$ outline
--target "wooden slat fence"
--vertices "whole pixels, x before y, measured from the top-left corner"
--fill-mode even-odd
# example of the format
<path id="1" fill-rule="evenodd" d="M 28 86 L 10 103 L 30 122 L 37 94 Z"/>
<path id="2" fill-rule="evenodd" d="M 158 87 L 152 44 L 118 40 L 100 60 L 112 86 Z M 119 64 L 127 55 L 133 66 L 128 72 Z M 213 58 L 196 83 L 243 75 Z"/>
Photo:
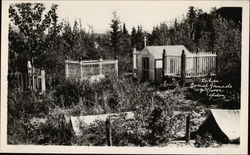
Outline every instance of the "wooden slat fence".
<path id="1" fill-rule="evenodd" d="M 70 61 L 66 60 L 65 63 L 66 79 L 72 78 L 81 80 L 86 79 L 93 78 L 109 74 L 117 74 L 118 76 L 118 60 L 100 60 L 82 61 Z"/>
<path id="2" fill-rule="evenodd" d="M 8 76 L 12 79 L 10 80 L 14 80 L 17 88 L 24 90 L 26 90 L 30 89 L 30 90 L 38 92 L 43 93 L 46 91 L 46 82 L 45 71 L 44 69 L 40 69 L 33 67 L 33 72 L 21 72 L 9 73 L 9 75 Z"/>
<path id="3" fill-rule="evenodd" d="M 174 56 L 168 55 L 165 60 L 165 75 L 172 76 L 180 76 L 181 74 L 181 57 L 179 56 Z"/>
<path id="4" fill-rule="evenodd" d="M 164 69 L 164 76 L 181 77 L 182 72 L 182 68 L 181 66 L 183 62 L 182 63 L 182 58 L 184 55 L 185 63 L 185 69 L 184 74 L 185 72 L 185 77 L 197 77 L 208 76 L 208 75 L 212 76 L 216 74 L 216 56 L 218 55 L 211 53 L 204 53 L 194 54 L 186 56 L 185 53 L 181 56 L 171 55 L 167 55 L 167 52 L 163 58 L 164 62 L 163 71 Z"/>
<path id="5" fill-rule="evenodd" d="M 216 54 L 198 54 L 200 55 L 188 56 L 186 58 L 186 67 L 187 65 L 186 73 L 186 77 L 198 77 L 202 76 L 215 75 L 216 71 Z M 191 66 L 188 66 L 189 65 Z"/>

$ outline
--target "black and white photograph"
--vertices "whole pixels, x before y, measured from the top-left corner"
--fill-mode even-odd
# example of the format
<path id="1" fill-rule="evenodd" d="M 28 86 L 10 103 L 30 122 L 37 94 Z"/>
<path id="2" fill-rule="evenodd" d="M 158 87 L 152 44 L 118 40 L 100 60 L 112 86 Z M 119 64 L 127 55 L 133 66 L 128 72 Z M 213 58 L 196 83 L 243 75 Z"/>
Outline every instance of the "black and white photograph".
<path id="1" fill-rule="evenodd" d="M 116 153 L 176 153 L 181 154 L 192 153 L 229 154 L 233 153 L 242 154 L 247 154 L 248 126 L 249 17 L 249 1 L 115 1 L 10 1 L 2 1 L 1 52 L 1 134 L 0 152 L 10 152 L 43 153 L 47 152 Z"/>

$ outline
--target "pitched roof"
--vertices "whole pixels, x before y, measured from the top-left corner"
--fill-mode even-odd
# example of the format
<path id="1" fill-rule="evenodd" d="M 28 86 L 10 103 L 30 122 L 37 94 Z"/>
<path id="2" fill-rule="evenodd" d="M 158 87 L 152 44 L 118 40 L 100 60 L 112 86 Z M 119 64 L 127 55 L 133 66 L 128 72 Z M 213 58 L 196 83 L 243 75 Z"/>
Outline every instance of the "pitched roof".
<path id="1" fill-rule="evenodd" d="M 185 48 L 185 46 L 181 45 L 168 45 L 166 46 L 147 46 L 142 50 L 146 50 L 145 49 L 150 53 L 156 58 L 158 59 L 162 58 L 162 54 L 164 49 L 166 50 L 166 54 L 168 55 L 172 55 L 177 56 L 178 54 L 178 56 L 182 54 L 182 50 L 184 50 L 186 55 L 193 55 L 190 51 Z"/>

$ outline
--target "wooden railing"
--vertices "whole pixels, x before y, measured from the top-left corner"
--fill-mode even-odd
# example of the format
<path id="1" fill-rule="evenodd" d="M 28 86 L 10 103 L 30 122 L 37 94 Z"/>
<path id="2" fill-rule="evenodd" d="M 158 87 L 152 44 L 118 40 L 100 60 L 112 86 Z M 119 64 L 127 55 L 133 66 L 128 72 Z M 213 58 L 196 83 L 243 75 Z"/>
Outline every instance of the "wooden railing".
<path id="1" fill-rule="evenodd" d="M 70 61 L 66 60 L 65 63 L 66 80 L 67 79 L 71 78 L 83 80 L 84 79 L 94 78 L 98 78 L 105 75 L 110 74 L 118 74 L 118 60 L 105 60 L 99 59 L 101 60 L 82 61 Z"/>
<path id="2" fill-rule="evenodd" d="M 186 57 L 186 64 L 187 68 L 186 69 L 186 77 L 197 77 L 211 75 L 215 75 L 216 71 L 216 54 L 209 54 L 205 55 L 198 55 Z M 189 69 L 188 66 L 188 65 L 191 65 Z"/>
<path id="3" fill-rule="evenodd" d="M 167 54 L 164 49 L 163 54 L 163 76 L 167 76 L 180 77 L 184 79 L 188 77 L 197 77 L 210 76 L 214 76 L 216 73 L 216 59 L 217 55 L 212 53 L 205 53 L 193 54 L 186 56 L 185 52 L 183 50 L 181 56 L 171 55 L 167 55 Z"/>
<path id="4" fill-rule="evenodd" d="M 175 56 L 167 55 L 166 59 L 165 60 L 165 75 L 170 76 L 180 76 L 181 74 L 181 57 L 179 56 Z"/>
<path id="5" fill-rule="evenodd" d="M 16 84 L 17 89 L 18 88 L 24 90 L 28 90 L 28 89 L 32 91 L 43 93 L 46 91 L 46 82 L 45 71 L 44 69 L 40 69 L 33 67 L 32 70 L 32 72 L 21 72 L 9 73 L 9 75 L 7 75 L 11 78 L 15 78 L 11 80 L 14 80 Z"/>
<path id="6" fill-rule="evenodd" d="M 133 51 L 133 74 L 134 76 L 137 72 L 138 66 L 138 58 L 137 58 L 140 52 L 138 51 L 134 48 Z"/>

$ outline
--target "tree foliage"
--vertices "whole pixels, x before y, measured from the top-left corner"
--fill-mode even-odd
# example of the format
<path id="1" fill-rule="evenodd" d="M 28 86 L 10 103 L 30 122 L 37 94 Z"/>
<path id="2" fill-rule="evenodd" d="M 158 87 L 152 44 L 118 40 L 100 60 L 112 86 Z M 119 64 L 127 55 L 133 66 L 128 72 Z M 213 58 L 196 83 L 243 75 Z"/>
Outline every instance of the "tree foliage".
<path id="1" fill-rule="evenodd" d="M 114 59 L 115 56 L 120 60 L 119 67 L 121 72 L 126 72 L 131 71 L 132 65 L 131 60 L 133 47 L 141 51 L 144 47 L 144 36 L 147 36 L 147 45 L 183 45 L 192 52 L 202 51 L 203 52 L 213 52 L 218 54 L 219 78 L 232 77 L 226 81 L 232 79 L 232 83 L 238 87 L 240 82 L 241 36 L 241 20 L 227 11 L 233 8 L 227 8 L 214 9 L 209 13 L 204 12 L 200 9 L 190 6 L 186 16 L 179 20 L 175 19 L 168 24 L 164 23 L 154 26 L 152 32 L 145 32 L 141 25 L 132 28 L 131 33 L 127 30 L 125 22 L 122 24 L 116 12 L 113 12 L 113 17 L 110 26 L 111 30 L 109 33 L 97 34 L 93 31 L 86 32 L 82 25 L 81 21 L 75 21 L 72 26 L 67 20 L 62 23 L 58 22 L 58 17 L 56 13 L 57 5 L 52 5 L 49 11 L 45 13 L 45 8 L 43 4 L 39 3 L 18 3 L 10 6 L 9 11 L 11 22 L 9 26 L 9 64 L 13 67 L 10 67 L 11 72 L 20 71 L 25 71 L 27 62 L 33 58 L 35 66 L 45 68 L 47 73 L 51 74 L 60 75 L 64 73 L 64 63 L 65 59 L 78 60 L 93 59 L 97 59 L 101 56 L 105 59 Z M 233 11 L 240 15 L 240 8 L 234 8 Z"/>
<path id="2" fill-rule="evenodd" d="M 42 3 L 20 3 L 10 5 L 9 12 L 9 16 L 11 21 L 9 25 L 9 72 L 15 73 L 17 71 L 26 72 L 26 64 L 33 59 L 33 64 L 37 67 L 44 67 L 47 74 L 55 77 L 55 82 L 62 82 L 53 91 L 43 95 L 35 94 L 28 92 L 27 93 L 14 89 L 8 89 L 8 130 L 8 144 L 15 144 L 19 143 L 26 144 L 38 142 L 44 144 L 71 144 L 72 136 L 68 130 L 61 130 L 54 121 L 58 118 L 57 114 L 51 112 L 51 108 L 59 107 L 64 108 L 71 108 L 71 114 L 78 115 L 96 114 L 121 111 L 134 111 L 136 119 L 132 122 L 126 122 L 121 118 L 114 122 L 116 129 L 114 133 L 114 144 L 118 146 L 129 144 L 138 146 L 153 145 L 159 145 L 165 143 L 174 135 L 169 132 L 174 125 L 171 110 L 171 106 L 165 106 L 171 104 L 178 104 L 179 111 L 189 107 L 189 111 L 193 107 L 187 104 L 180 106 L 178 91 L 174 92 L 164 99 L 158 96 L 155 106 L 149 104 L 152 99 L 152 91 L 148 83 L 140 84 L 124 77 L 117 78 L 111 77 L 103 79 L 100 83 L 92 84 L 87 81 L 64 81 L 64 65 L 66 59 L 77 60 L 97 59 L 101 56 L 105 59 L 114 59 L 115 54 L 119 61 L 119 72 L 131 72 L 132 64 L 132 49 L 142 50 L 144 47 L 144 36 L 148 37 L 148 45 L 183 45 L 192 52 L 200 51 L 217 53 L 218 57 L 218 78 L 230 83 L 238 90 L 240 90 L 241 56 L 241 19 L 235 18 L 231 18 L 230 13 L 226 13 L 225 9 L 214 10 L 210 13 L 206 13 L 199 9 L 190 7 L 185 17 L 180 20 L 174 19 L 171 24 L 162 23 L 154 27 L 152 32 L 145 32 L 141 26 L 133 27 L 130 34 L 124 22 L 122 26 L 119 18 L 114 12 L 110 27 L 112 32 L 97 34 L 92 30 L 87 32 L 82 26 L 81 20 L 75 21 L 73 25 L 70 25 L 69 21 L 59 22 L 56 11 L 58 6 L 53 4 L 47 13 L 45 7 Z M 102 124 L 85 129 L 91 143 L 95 145 L 104 143 L 103 137 L 99 136 L 99 132 L 103 135 Z M 32 117 L 44 117 L 48 116 L 48 122 L 40 129 L 35 129 L 30 125 L 29 120 Z M 41 135 L 45 135 L 45 142 L 39 141 Z M 98 143 L 95 142 L 98 134 Z"/>
<path id="3" fill-rule="evenodd" d="M 113 18 L 111 22 L 112 22 L 110 27 L 112 28 L 112 31 L 110 32 L 111 36 L 111 46 L 113 50 L 115 58 L 117 57 L 117 53 L 119 52 L 120 41 L 121 37 L 121 33 L 120 26 L 119 27 L 120 22 L 119 18 L 116 13 L 117 12 L 113 12 Z"/>
<path id="4" fill-rule="evenodd" d="M 149 45 L 183 45 L 190 51 L 195 53 L 197 52 L 210 52 L 217 53 L 218 57 L 217 63 L 218 69 L 218 78 L 224 81 L 230 82 L 236 88 L 240 88 L 240 79 L 241 45 L 241 19 L 237 18 L 242 15 L 241 14 L 240 8 L 223 8 L 217 9 L 215 8 L 209 13 L 204 12 L 200 9 L 190 6 L 185 18 L 181 19 L 179 21 L 175 19 L 170 26 L 165 25 L 164 23 L 154 27 L 151 34 L 149 34 Z M 237 15 L 233 15 L 227 11 L 231 9 L 238 14 Z"/>
<path id="5" fill-rule="evenodd" d="M 10 45 L 10 49 L 14 51 L 18 56 L 18 60 L 21 62 L 17 65 L 21 65 L 20 68 L 25 68 L 24 65 L 26 65 L 28 60 L 31 61 L 32 57 L 34 60 L 34 64 L 37 65 L 36 60 L 40 55 L 44 53 L 46 48 L 54 45 L 51 40 L 60 30 L 60 26 L 57 25 L 57 19 L 56 10 L 58 6 L 53 4 L 48 12 L 44 15 L 45 6 L 40 3 L 20 3 L 10 5 L 9 11 L 9 15 L 11 22 L 15 25 L 10 25 L 10 30 L 9 28 L 10 33 L 9 37 Z M 49 28 L 51 33 L 50 38 L 46 38 L 45 32 L 49 30 Z"/>

